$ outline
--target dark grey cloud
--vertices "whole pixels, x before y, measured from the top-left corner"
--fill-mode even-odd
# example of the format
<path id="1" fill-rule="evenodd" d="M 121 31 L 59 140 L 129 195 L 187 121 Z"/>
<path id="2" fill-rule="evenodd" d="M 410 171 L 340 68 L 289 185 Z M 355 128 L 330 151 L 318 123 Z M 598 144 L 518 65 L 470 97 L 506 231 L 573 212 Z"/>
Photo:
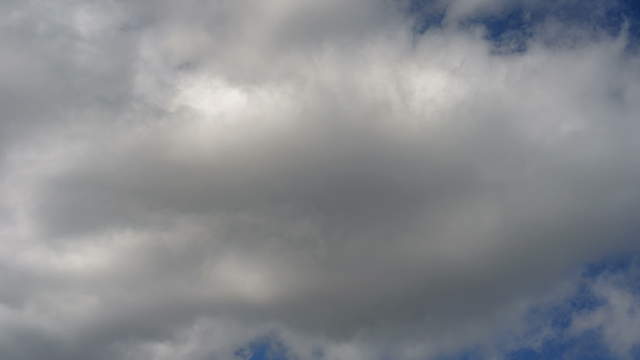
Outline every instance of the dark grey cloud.
<path id="1" fill-rule="evenodd" d="M 37 2 L 6 3 L 1 44 L 9 53 L 1 91 L 9 94 L 0 127 L 5 138 L 0 189 L 0 233 L 5 243 L 0 259 L 5 274 L 0 279 L 0 351 L 10 359 L 67 358 L 232 358 L 234 349 L 263 330 L 279 329 L 297 355 L 304 359 L 316 345 L 325 347 L 328 359 L 372 358 L 392 349 L 408 359 L 487 339 L 494 332 L 517 324 L 519 311 L 543 294 L 553 293 L 581 262 L 634 246 L 640 202 L 637 130 L 639 83 L 638 59 L 624 52 L 625 38 L 596 39 L 564 46 L 549 46 L 541 33 L 525 54 L 496 56 L 481 32 L 448 25 L 416 37 L 400 2 L 306 2 L 279 0 L 251 6 L 244 2 L 68 2 L 45 6 Z"/>

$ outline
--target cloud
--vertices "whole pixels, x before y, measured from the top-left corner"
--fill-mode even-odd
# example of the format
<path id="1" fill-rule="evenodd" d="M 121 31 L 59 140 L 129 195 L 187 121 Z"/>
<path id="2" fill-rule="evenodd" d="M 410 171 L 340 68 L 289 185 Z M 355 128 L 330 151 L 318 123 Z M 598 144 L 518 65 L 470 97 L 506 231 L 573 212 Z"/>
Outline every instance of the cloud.
<path id="1" fill-rule="evenodd" d="M 592 39 L 567 46 L 550 46 L 541 35 L 533 37 L 526 53 L 498 56 L 478 28 L 443 26 L 416 37 L 402 3 L 382 1 L 324 2 L 278 0 L 257 4 L 245 2 L 67 2 L 45 6 L 37 2 L 5 3 L 1 46 L 9 53 L 0 76 L 5 102 L 0 128 L 4 140 L 0 189 L 0 233 L 5 241 L 0 259 L 5 274 L 0 279 L 0 349 L 10 359 L 140 358 L 231 358 L 235 348 L 265 329 L 278 329 L 301 359 L 322 345 L 328 359 L 371 358 L 393 350 L 409 359 L 485 340 L 514 323 L 526 306 L 561 282 L 585 261 L 633 247 L 639 205 L 637 143 L 640 86 L 637 58 L 625 52 L 625 38 Z"/>
<path id="2" fill-rule="evenodd" d="M 604 304 L 591 311 L 584 311 L 573 316 L 570 330 L 572 334 L 579 334 L 589 331 L 601 331 L 604 342 L 612 352 L 621 359 L 632 358 L 634 349 L 640 345 L 640 316 L 640 300 L 634 284 L 637 280 L 638 269 L 636 264 L 625 275 L 606 274 L 598 278 L 592 287 L 595 294 Z"/>

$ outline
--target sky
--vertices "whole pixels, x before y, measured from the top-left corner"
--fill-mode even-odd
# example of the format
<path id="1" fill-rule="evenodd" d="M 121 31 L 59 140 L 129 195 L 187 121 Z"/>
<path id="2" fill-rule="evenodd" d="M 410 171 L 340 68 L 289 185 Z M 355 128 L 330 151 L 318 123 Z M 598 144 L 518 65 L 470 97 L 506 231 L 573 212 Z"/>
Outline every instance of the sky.
<path id="1" fill-rule="evenodd" d="M 633 0 L 322 0 L 135 0 L 7 0 L 0 3 L 0 335 L 1 360 L 151 359 L 158 360 L 309 360 L 640 359 L 640 78 L 640 4 Z"/>

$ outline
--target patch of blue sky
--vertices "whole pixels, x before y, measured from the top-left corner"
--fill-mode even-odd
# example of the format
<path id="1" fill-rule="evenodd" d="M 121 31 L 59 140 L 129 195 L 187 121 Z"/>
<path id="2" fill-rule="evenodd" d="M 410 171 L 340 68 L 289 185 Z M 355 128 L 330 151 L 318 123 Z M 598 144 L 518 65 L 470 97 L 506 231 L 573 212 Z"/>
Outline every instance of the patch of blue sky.
<path id="1" fill-rule="evenodd" d="M 543 24 L 553 21 L 564 25 L 568 29 L 582 29 L 586 35 L 595 35 L 619 36 L 624 31 L 628 36 L 628 50 L 637 50 L 640 42 L 640 0 L 614 0 L 610 1 L 592 0 L 580 1 L 540 1 L 536 2 L 516 1 L 507 2 L 498 10 L 465 17 L 459 20 L 459 25 L 463 27 L 483 27 L 486 32 L 486 38 L 494 44 L 497 52 L 502 53 L 520 53 L 526 51 L 529 42 L 534 36 L 535 30 Z M 418 34 L 422 34 L 434 28 L 442 27 L 445 19 L 447 9 L 438 2 L 431 0 L 412 0 L 408 9 L 415 19 L 414 31 Z M 566 40 L 560 33 L 546 40 L 562 43 Z M 575 36 L 575 32 L 566 31 L 566 37 Z"/>
<path id="2" fill-rule="evenodd" d="M 583 278 L 589 279 L 593 279 L 603 275 L 612 274 L 625 273 L 631 270 L 640 260 L 640 255 L 633 253 L 622 253 L 613 255 L 594 263 L 588 264 L 585 268 L 582 274 Z"/>
<path id="3" fill-rule="evenodd" d="M 424 33 L 428 30 L 435 27 L 436 28 L 442 26 L 446 15 L 446 8 L 439 5 L 437 1 L 431 0 L 410 0 L 406 9 L 407 13 L 414 18 L 414 32 L 419 35 Z"/>
<path id="4" fill-rule="evenodd" d="M 596 328 L 577 333 L 570 331 L 572 319 L 577 315 L 592 312 L 605 305 L 606 301 L 593 291 L 593 286 L 597 281 L 615 279 L 617 286 L 623 286 L 625 290 L 640 294 L 640 283 L 636 269 L 640 260 L 640 254 L 634 253 L 626 253 L 606 258 L 599 262 L 586 265 L 582 274 L 581 279 L 574 292 L 569 297 L 558 303 L 531 309 L 529 313 L 530 323 L 534 324 L 524 336 L 525 343 L 527 338 L 539 338 L 543 330 L 549 332 L 537 348 L 525 347 L 512 350 L 507 353 L 505 358 L 509 360 L 542 359 L 584 359 L 601 360 L 618 359 L 619 357 L 612 353 L 603 341 L 602 329 Z M 640 358 L 640 347 L 636 346 L 631 351 L 631 358 Z"/>
<path id="5" fill-rule="evenodd" d="M 286 346 L 274 335 L 270 334 L 270 335 L 263 336 L 255 339 L 246 345 L 236 350 L 234 354 L 237 360 L 293 360 L 288 354 Z"/>
<path id="6" fill-rule="evenodd" d="M 611 353 L 603 342 L 601 334 L 596 330 L 591 330 L 582 333 L 578 336 L 568 337 L 555 337 L 546 341 L 537 348 L 529 348 L 527 347 L 513 350 L 505 354 L 504 359 L 507 360 L 567 360 L 571 359 L 590 360 L 616 360 L 617 358 Z"/>

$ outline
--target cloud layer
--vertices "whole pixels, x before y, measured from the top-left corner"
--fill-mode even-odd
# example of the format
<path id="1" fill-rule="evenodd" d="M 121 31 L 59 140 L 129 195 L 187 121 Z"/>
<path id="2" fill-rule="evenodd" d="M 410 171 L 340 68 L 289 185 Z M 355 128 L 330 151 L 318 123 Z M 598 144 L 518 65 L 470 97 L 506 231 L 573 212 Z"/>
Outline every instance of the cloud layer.
<path id="1" fill-rule="evenodd" d="M 503 6 L 501 2 L 479 2 L 470 8 L 451 2 L 446 23 L 417 36 L 407 3 L 387 1 L 273 1 L 257 4 L 244 1 L 128 2 L 111 1 L 43 3 L 35 1 L 5 2 L 2 10 L 0 44 L 5 53 L 0 72 L 1 101 L 0 254 L 0 351 L 5 359 L 148 358 L 171 359 L 230 358 L 246 340 L 278 328 L 299 358 L 311 357 L 315 346 L 326 346 L 328 359 L 375 358 L 392 349 L 402 352 L 399 357 L 412 358 L 481 341 L 517 323 L 519 313 L 538 297 L 552 292 L 584 262 L 634 247 L 640 203 L 639 125 L 640 71 L 638 58 L 626 51 L 626 38 L 586 33 L 567 42 L 549 42 L 558 24 L 540 24 L 523 54 L 498 51 L 480 26 L 461 26 L 456 19 Z M 595 324 L 608 314 L 585 319 L 581 324 Z"/>

